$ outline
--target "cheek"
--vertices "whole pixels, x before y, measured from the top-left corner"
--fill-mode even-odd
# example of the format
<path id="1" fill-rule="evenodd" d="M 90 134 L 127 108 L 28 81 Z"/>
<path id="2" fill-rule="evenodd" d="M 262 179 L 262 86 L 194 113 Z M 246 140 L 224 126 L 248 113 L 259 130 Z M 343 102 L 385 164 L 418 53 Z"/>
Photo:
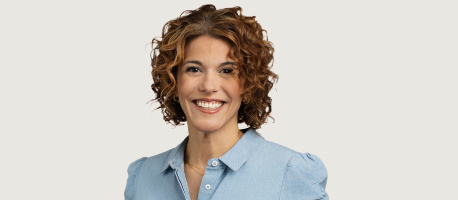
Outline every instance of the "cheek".
<path id="1" fill-rule="evenodd" d="M 228 91 L 230 91 L 230 94 L 234 102 L 235 101 L 241 101 L 241 95 L 243 90 L 241 86 L 234 80 L 234 82 L 229 83 L 231 84 L 226 84 L 230 87 L 228 87 Z"/>
<path id="2" fill-rule="evenodd" d="M 186 89 L 182 87 L 186 86 L 186 80 L 184 80 L 182 74 L 179 72 L 178 72 L 176 80 L 177 82 L 177 92 L 178 94 L 176 95 L 180 96 L 182 92 L 183 91 Z"/>
<path id="3" fill-rule="evenodd" d="M 183 98 L 184 94 L 185 96 L 186 90 L 186 84 L 184 84 L 178 83 L 177 90 L 177 96 L 181 98 Z"/>
<path id="4" fill-rule="evenodd" d="M 195 83 L 195 81 L 192 81 L 189 77 L 183 76 L 178 76 L 177 79 L 177 95 L 178 97 L 185 98 L 191 94 L 194 90 L 196 86 Z"/>

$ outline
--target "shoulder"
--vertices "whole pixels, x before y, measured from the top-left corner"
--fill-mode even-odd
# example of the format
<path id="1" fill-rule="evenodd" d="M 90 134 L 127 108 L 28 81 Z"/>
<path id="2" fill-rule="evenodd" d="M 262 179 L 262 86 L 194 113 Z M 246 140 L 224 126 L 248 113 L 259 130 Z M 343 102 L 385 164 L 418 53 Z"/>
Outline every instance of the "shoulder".
<path id="1" fill-rule="evenodd" d="M 325 188 L 327 177 L 327 171 L 325 166 L 321 159 L 315 155 L 308 153 L 295 153 L 297 154 L 293 155 L 288 164 L 288 170 L 290 173 L 294 173 L 294 170 L 298 170 L 306 174 L 313 176 L 313 178 L 317 180 L 316 181 L 322 183 L 320 182 L 325 181 L 323 185 L 323 188 Z"/>
<path id="2" fill-rule="evenodd" d="M 283 182 L 282 187 L 282 199 L 301 199 L 305 197 L 308 199 L 329 199 L 327 194 L 325 191 L 327 180 L 328 175 L 325 166 L 319 157 L 315 155 L 308 153 L 300 153 L 296 152 L 290 159 L 288 163 Z"/>
<path id="3" fill-rule="evenodd" d="M 324 164 L 321 159 L 317 156 L 309 153 L 301 153 L 279 144 L 272 142 L 266 140 L 263 144 L 263 151 L 271 151 L 280 156 L 284 157 L 288 159 L 287 166 L 289 168 L 293 167 L 294 168 L 299 168 L 315 174 L 320 178 L 323 178 L 323 176 L 327 176 L 327 172 Z"/>
<path id="4" fill-rule="evenodd" d="M 138 159 L 131 163 L 130 164 L 128 167 L 128 174 L 129 176 L 134 175 L 135 175 L 138 170 L 142 165 L 145 159 L 148 159 L 145 157 L 141 157 L 143 158 Z"/>
<path id="5" fill-rule="evenodd" d="M 308 153 L 301 153 L 284 146 L 267 140 L 265 140 L 260 146 L 259 151 L 264 154 L 269 153 L 270 156 L 275 159 L 281 157 L 285 160 L 289 168 L 292 165 L 302 165 L 302 167 L 309 168 L 314 168 L 314 167 L 322 165 L 324 168 L 324 165 L 320 159 L 316 156 L 312 154 Z"/>
<path id="6" fill-rule="evenodd" d="M 129 176 L 139 172 L 143 165 L 148 166 L 146 167 L 150 169 L 144 169 L 149 171 L 155 169 L 160 170 L 167 161 L 170 155 L 174 149 L 169 150 L 153 156 L 147 157 L 143 157 L 139 159 L 136 160 L 130 164 L 128 168 L 128 172 Z"/>
<path id="7" fill-rule="evenodd" d="M 134 199 L 136 184 L 136 182 L 137 174 L 143 163 L 146 158 L 147 157 L 143 157 L 143 158 L 138 159 L 131 163 L 128 168 L 128 177 L 126 187 L 124 193 L 125 198 L 126 200 L 130 200 Z"/>
<path id="8" fill-rule="evenodd" d="M 283 157 L 290 158 L 294 155 L 298 153 L 297 152 L 289 148 L 279 144 L 267 140 L 263 140 L 265 141 L 260 145 L 260 150 L 264 152 L 274 153 L 273 154 L 273 155 L 277 155 Z"/>
<path id="9" fill-rule="evenodd" d="M 308 153 L 301 153 L 279 144 L 266 140 L 265 139 L 256 152 L 260 154 L 267 155 L 272 159 L 279 159 L 283 160 L 285 165 L 286 163 L 288 167 L 294 166 L 292 165 L 297 166 L 308 170 L 317 169 L 326 170 L 323 163 L 320 158 L 315 155 Z"/>
<path id="10" fill-rule="evenodd" d="M 167 151 L 157 155 L 149 157 L 144 157 L 140 158 L 129 164 L 127 172 L 128 172 L 128 177 L 126 186 L 124 194 L 126 200 L 134 199 L 136 189 L 138 180 L 143 175 L 138 175 L 140 174 L 149 173 L 153 174 L 153 173 L 158 174 L 163 166 L 167 159 L 173 149 Z M 156 172 L 151 173 L 152 171 Z"/>
<path id="11" fill-rule="evenodd" d="M 157 167 L 161 168 L 168 160 L 174 149 L 171 149 L 169 150 L 156 155 L 149 157 L 145 158 L 145 162 L 148 166 L 156 168 Z"/>
<path id="12" fill-rule="evenodd" d="M 326 172 L 326 168 L 325 168 L 324 164 L 318 156 L 308 153 L 301 153 L 284 146 L 267 140 L 266 140 L 262 143 L 261 147 L 261 151 L 271 151 L 288 158 L 288 167 L 295 166 L 296 166 L 309 170 L 318 170 L 322 173 Z"/>
<path id="13" fill-rule="evenodd" d="M 311 173 L 315 175 L 319 179 L 324 179 L 327 175 L 327 171 L 324 164 L 321 159 L 317 156 L 309 153 L 301 153 L 279 144 L 269 141 L 265 140 L 261 145 L 259 149 L 261 154 L 268 154 L 271 158 L 276 159 L 282 159 L 287 166 L 287 171 L 297 169 L 303 170 L 305 172 Z"/>
<path id="14" fill-rule="evenodd" d="M 258 155 L 267 156 L 271 160 L 275 160 L 275 162 L 271 162 L 270 167 L 277 166 L 282 172 L 281 195 L 281 199 L 318 199 L 325 200 L 329 199 L 325 190 L 326 186 L 328 173 L 324 164 L 318 156 L 308 153 L 301 153 L 279 144 L 265 140 L 258 149 Z"/>

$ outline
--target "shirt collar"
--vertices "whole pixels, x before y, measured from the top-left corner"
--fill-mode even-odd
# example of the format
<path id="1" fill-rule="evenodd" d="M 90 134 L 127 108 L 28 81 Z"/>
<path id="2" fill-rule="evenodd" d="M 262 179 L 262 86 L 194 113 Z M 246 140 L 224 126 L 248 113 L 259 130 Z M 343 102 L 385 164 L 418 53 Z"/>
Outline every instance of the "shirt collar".
<path id="1" fill-rule="evenodd" d="M 236 171 L 244 164 L 260 145 L 265 139 L 260 135 L 253 129 L 245 129 L 241 131 L 245 133 L 234 146 L 227 152 L 221 157 L 219 159 L 224 163 L 231 169 L 234 171 Z"/>
<path id="2" fill-rule="evenodd" d="M 231 169 L 236 172 L 249 158 L 265 139 L 258 133 L 253 129 L 244 129 L 240 131 L 244 132 L 244 134 L 231 149 L 222 156 L 219 159 Z M 188 138 L 187 136 L 183 141 L 183 142 L 173 149 L 169 155 L 160 172 L 164 172 L 169 166 L 174 169 L 178 167 L 183 167 L 184 157 L 184 153 Z"/>
<path id="3" fill-rule="evenodd" d="M 173 149 L 172 149 L 161 170 L 160 173 L 163 173 L 169 166 L 174 169 L 181 166 L 182 167 L 183 166 L 184 158 L 184 153 L 185 149 L 188 139 L 188 137 L 186 137 L 178 146 Z"/>

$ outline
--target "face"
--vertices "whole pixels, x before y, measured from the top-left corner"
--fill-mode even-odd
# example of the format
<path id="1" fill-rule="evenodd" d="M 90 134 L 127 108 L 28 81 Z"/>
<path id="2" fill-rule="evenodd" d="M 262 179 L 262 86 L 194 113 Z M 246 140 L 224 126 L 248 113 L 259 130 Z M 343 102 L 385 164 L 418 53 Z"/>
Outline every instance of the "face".
<path id="1" fill-rule="evenodd" d="M 242 86 L 231 76 L 231 72 L 235 70 L 237 63 L 228 57 L 231 48 L 230 44 L 223 40 L 204 35 L 193 39 L 186 45 L 183 65 L 179 66 L 177 76 L 178 98 L 181 106 L 186 116 L 189 129 L 194 129 L 202 132 L 209 133 L 225 129 L 238 128 L 237 121 L 237 115 L 241 102 Z"/>

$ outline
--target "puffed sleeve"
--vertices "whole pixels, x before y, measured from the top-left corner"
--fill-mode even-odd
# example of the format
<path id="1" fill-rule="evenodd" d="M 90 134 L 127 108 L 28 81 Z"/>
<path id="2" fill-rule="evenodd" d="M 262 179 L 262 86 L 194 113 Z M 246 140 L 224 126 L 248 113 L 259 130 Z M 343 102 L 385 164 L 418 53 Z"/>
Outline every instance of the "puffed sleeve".
<path id="1" fill-rule="evenodd" d="M 288 164 L 283 181 L 281 195 L 281 200 L 330 200 L 325 190 L 327 179 L 327 171 L 323 163 L 317 156 L 307 153 L 303 154 L 298 152 L 297 154 L 293 155 Z"/>
<path id="2" fill-rule="evenodd" d="M 127 183 L 124 194 L 125 198 L 125 200 L 134 200 L 135 196 L 136 184 L 136 177 L 139 170 L 140 169 L 143 162 L 146 158 L 146 156 L 135 161 L 129 165 L 128 170 L 128 176 Z"/>

